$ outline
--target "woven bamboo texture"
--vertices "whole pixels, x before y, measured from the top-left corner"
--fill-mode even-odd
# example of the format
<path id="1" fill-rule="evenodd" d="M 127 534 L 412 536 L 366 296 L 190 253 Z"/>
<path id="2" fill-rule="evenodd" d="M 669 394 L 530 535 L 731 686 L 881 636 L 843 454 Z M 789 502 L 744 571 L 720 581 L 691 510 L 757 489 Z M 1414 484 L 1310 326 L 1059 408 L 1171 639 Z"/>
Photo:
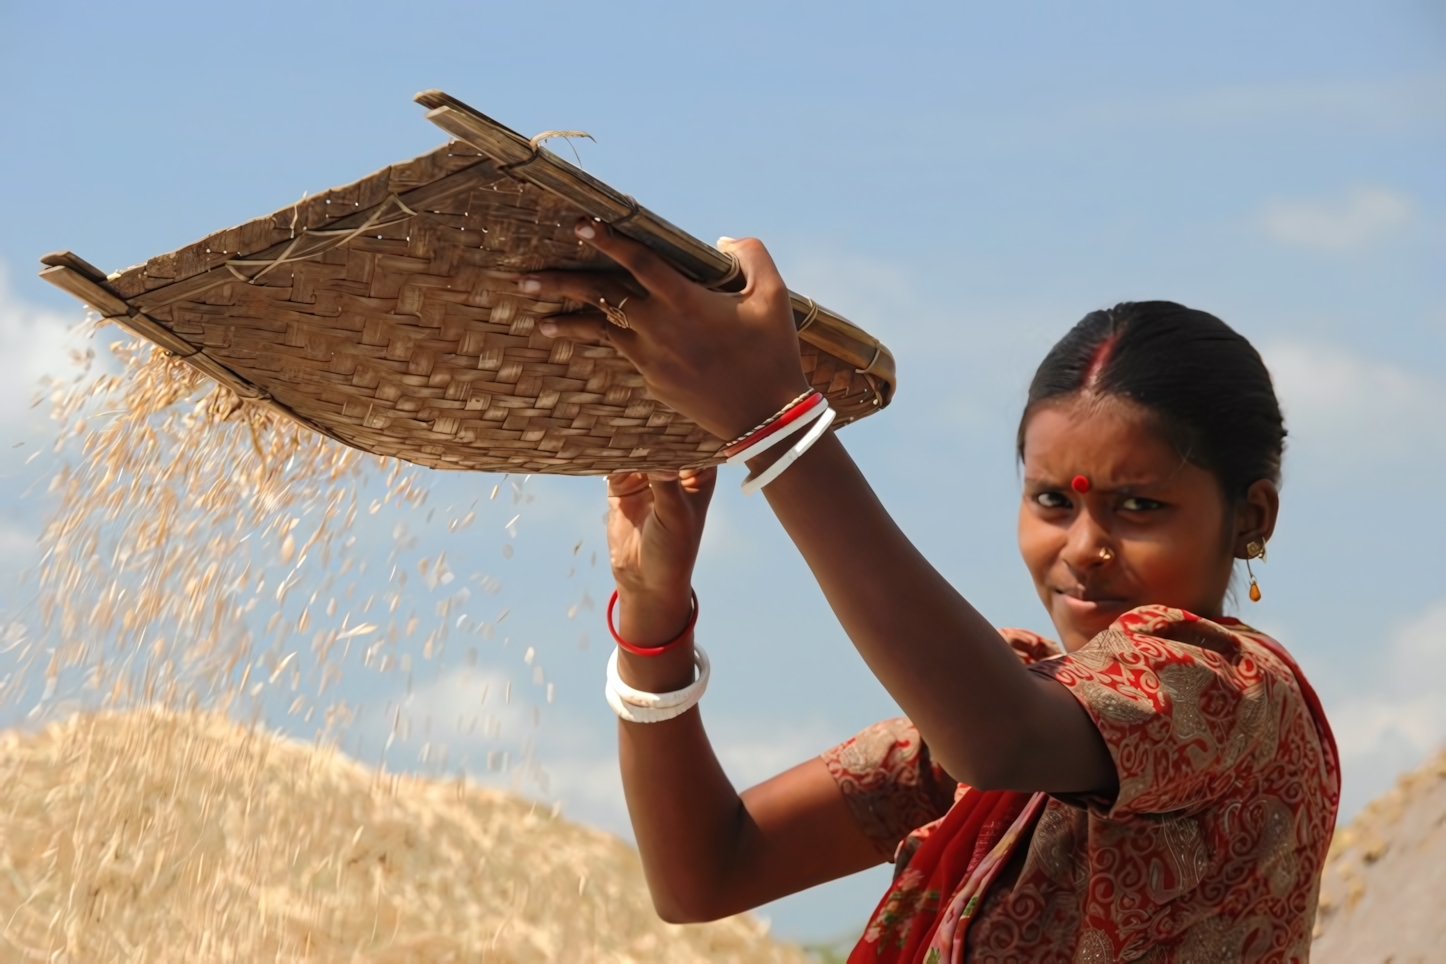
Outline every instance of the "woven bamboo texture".
<path id="1" fill-rule="evenodd" d="M 716 464 L 722 441 L 648 396 L 639 373 L 612 348 L 544 338 L 534 329 L 539 318 L 579 307 L 531 300 L 516 291 L 516 272 L 546 269 L 606 270 L 614 266 L 575 239 L 571 226 L 582 216 L 598 217 L 652 247 L 690 277 L 724 290 L 737 281 L 731 258 L 683 232 L 550 152 L 438 91 L 418 95 L 431 120 L 458 138 L 447 145 L 107 277 L 69 251 L 46 255 L 42 276 L 90 304 L 102 315 L 189 362 L 237 394 L 350 446 L 434 468 L 581 475 Z M 876 338 L 796 293 L 793 300 L 804 370 L 848 424 L 888 404 L 894 385 L 893 358 Z"/>

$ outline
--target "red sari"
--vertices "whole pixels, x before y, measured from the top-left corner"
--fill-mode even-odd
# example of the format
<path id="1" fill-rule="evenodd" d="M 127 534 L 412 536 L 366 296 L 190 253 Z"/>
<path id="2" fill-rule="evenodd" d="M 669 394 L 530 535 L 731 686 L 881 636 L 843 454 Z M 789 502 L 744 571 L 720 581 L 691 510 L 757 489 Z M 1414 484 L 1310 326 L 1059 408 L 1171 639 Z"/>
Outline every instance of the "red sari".
<path id="1" fill-rule="evenodd" d="M 1319 878 L 1335 817 L 1340 782 L 1335 746 L 1317 697 L 1281 645 L 1233 620 L 1206 621 L 1177 610 L 1146 606 L 1126 615 L 1077 653 L 1058 657 L 1052 644 L 1033 634 L 1008 629 L 1003 635 L 1028 664 L 1066 686 L 1096 722 L 1116 763 L 1121 789 L 1114 800 L 1066 800 L 1041 793 L 978 790 L 950 783 L 906 720 L 887 721 L 823 755 L 865 832 L 884 849 L 897 844 L 895 878 L 849 960 L 853 964 L 994 960 L 1067 961 L 1306 960 Z"/>

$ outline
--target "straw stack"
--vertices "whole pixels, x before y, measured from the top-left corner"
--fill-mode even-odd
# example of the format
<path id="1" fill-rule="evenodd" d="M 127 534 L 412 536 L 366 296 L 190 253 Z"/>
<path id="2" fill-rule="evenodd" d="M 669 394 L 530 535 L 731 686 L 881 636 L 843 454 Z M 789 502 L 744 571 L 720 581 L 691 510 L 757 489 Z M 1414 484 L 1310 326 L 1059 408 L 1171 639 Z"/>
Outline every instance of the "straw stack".
<path id="1" fill-rule="evenodd" d="M 770 941 L 757 921 L 742 916 L 707 925 L 673 926 L 660 922 L 649 904 L 637 856 L 610 835 L 574 825 L 523 799 L 467 784 L 381 776 L 336 754 L 239 726 L 217 715 L 140 711 L 72 717 L 37 734 L 0 733 L 0 777 L 7 791 L 0 820 L 0 959 L 51 961 L 608 961 L 804 962 L 802 952 Z"/>

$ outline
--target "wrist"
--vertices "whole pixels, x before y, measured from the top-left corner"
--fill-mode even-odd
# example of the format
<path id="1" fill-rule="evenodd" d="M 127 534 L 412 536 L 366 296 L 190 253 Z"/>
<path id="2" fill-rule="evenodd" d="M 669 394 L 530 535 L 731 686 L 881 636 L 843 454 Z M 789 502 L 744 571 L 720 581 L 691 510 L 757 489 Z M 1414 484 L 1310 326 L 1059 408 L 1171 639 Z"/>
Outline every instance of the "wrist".
<path id="1" fill-rule="evenodd" d="M 646 647 L 661 645 L 677 638 L 689 622 L 692 615 L 692 589 L 687 585 L 666 589 L 643 589 L 618 583 L 618 611 L 616 621 L 617 632 L 624 639 L 637 646 Z"/>
<path id="2" fill-rule="evenodd" d="M 775 416 L 804 393 L 810 391 L 811 387 L 806 379 L 801 378 L 796 382 L 791 380 L 782 383 L 777 387 L 759 393 L 748 403 L 737 406 L 737 415 L 732 415 L 723 422 L 723 431 L 718 436 L 727 440 L 735 440 L 752 431 L 767 420 Z"/>

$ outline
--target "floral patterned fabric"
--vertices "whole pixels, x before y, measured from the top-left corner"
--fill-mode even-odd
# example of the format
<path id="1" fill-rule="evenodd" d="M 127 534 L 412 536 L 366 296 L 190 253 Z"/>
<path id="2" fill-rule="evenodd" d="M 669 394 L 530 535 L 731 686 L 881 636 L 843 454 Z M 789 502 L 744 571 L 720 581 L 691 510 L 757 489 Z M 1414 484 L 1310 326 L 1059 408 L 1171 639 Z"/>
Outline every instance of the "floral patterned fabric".
<path id="1" fill-rule="evenodd" d="M 1280 644 L 1233 620 L 1208 621 L 1165 607 L 1143 607 L 1126 615 L 1080 650 L 1064 657 L 1033 633 L 1004 632 L 1025 661 L 1068 688 L 1099 727 L 1117 767 L 1120 790 L 1113 800 L 1064 799 L 1040 794 L 983 793 L 951 783 L 906 720 L 879 724 L 823 755 L 864 831 L 884 850 L 896 846 L 896 876 L 851 961 L 1303 961 L 1307 959 L 1320 871 L 1333 829 L 1340 776 L 1333 742 L 1315 696 Z"/>

